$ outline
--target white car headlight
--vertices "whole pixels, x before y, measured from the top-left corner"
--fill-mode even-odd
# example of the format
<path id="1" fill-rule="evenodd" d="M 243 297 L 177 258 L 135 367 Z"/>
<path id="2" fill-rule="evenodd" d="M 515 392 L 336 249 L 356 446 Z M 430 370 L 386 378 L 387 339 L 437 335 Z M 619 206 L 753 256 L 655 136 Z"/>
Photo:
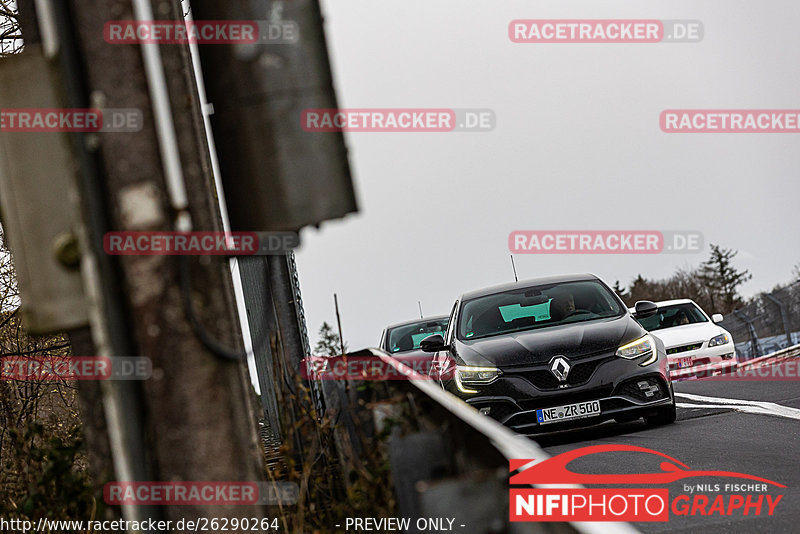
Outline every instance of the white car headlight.
<path id="1" fill-rule="evenodd" d="M 618 348 L 616 352 L 616 356 L 631 360 L 642 357 L 647 357 L 644 361 L 639 364 L 642 366 L 648 365 L 656 361 L 658 357 L 655 345 L 655 341 L 651 335 L 648 334 L 640 338 Z"/>
<path id="2" fill-rule="evenodd" d="M 708 347 L 713 347 L 727 344 L 730 340 L 727 334 L 721 334 L 714 337 L 709 341 Z"/>
<path id="3" fill-rule="evenodd" d="M 478 392 L 465 386 L 469 385 L 488 385 L 495 381 L 502 373 L 497 367 L 477 367 L 456 365 L 455 377 L 456 385 L 461 392 L 468 393 L 476 393 Z"/>

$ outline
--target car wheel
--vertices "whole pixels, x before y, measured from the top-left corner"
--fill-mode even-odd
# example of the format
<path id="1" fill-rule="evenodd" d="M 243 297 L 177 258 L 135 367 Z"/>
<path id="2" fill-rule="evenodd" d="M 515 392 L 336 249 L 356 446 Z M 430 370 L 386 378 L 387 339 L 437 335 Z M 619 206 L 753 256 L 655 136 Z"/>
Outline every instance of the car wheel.
<path id="1" fill-rule="evenodd" d="M 674 403 L 666 407 L 661 408 L 657 414 L 655 415 L 645 417 L 645 421 L 648 426 L 658 426 L 670 424 L 675 422 L 677 414 L 676 413 L 676 406 Z"/>

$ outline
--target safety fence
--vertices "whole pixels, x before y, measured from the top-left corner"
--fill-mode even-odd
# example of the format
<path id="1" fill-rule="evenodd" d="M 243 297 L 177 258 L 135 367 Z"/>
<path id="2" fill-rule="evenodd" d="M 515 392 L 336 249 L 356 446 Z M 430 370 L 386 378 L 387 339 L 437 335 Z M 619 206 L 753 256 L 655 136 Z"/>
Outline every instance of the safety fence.
<path id="1" fill-rule="evenodd" d="M 759 295 L 745 306 L 724 317 L 721 326 L 732 334 L 740 362 L 758 358 L 800 343 L 800 280 L 793 283 Z"/>

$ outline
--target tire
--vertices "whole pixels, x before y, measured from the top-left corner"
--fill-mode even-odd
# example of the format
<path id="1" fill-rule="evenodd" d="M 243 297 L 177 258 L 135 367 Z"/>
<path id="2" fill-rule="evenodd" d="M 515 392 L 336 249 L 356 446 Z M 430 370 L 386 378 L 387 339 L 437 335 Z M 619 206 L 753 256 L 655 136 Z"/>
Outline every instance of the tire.
<path id="1" fill-rule="evenodd" d="M 649 426 L 660 426 L 674 423 L 676 420 L 676 407 L 675 403 L 673 403 L 666 407 L 659 409 L 659 412 L 655 415 L 645 417 L 645 423 Z"/>

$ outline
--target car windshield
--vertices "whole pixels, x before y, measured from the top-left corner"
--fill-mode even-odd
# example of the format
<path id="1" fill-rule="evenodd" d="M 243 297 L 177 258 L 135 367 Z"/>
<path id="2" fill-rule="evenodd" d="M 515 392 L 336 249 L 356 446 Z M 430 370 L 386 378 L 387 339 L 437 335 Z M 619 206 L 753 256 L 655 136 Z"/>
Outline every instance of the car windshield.
<path id="1" fill-rule="evenodd" d="M 548 327 L 612 317 L 620 316 L 626 312 L 618 301 L 605 286 L 595 281 L 577 281 L 537 286 L 530 286 L 476 298 L 466 301 L 459 316 L 458 331 L 458 338 L 462 340 L 471 340 L 500 334 Z"/>
<path id="2" fill-rule="evenodd" d="M 640 324 L 647 330 L 651 331 L 698 323 L 707 322 L 708 320 L 701 310 L 693 303 L 686 303 L 668 306 L 659 306 L 658 312 L 654 315 L 643 319 L 639 319 Z"/>
<path id="3" fill-rule="evenodd" d="M 421 340 L 431 335 L 438 334 L 443 336 L 447 328 L 448 318 L 436 320 L 426 320 L 393 328 L 388 331 L 387 336 L 388 341 L 387 343 L 388 351 L 392 353 L 404 352 L 419 349 Z"/>

